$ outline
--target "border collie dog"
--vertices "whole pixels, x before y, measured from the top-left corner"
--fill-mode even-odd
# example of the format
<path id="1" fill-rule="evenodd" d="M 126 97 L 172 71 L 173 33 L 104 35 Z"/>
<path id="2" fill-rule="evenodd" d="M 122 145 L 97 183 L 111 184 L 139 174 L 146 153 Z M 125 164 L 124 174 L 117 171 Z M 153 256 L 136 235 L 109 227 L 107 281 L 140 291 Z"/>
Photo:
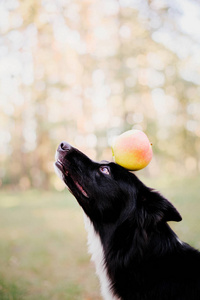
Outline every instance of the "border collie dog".
<path id="1" fill-rule="evenodd" d="M 89 250 L 96 267 L 96 272 L 100 280 L 102 297 L 107 300 L 200 300 L 200 252 L 180 240 L 166 222 L 171 221 L 181 221 L 181 216 L 174 206 L 165 198 L 154 190 L 144 185 L 135 175 L 124 168 L 112 162 L 94 162 L 81 152 L 67 143 L 62 141 L 57 150 L 56 155 L 55 169 L 77 200 L 84 212 L 86 228 L 88 232 L 88 240 Z"/>

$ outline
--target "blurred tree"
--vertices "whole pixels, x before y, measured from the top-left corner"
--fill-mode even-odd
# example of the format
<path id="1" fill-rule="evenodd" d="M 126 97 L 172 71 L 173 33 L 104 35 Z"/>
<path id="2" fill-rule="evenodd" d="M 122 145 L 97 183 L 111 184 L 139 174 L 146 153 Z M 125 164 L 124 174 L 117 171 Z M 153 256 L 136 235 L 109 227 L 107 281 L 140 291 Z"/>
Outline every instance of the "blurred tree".
<path id="1" fill-rule="evenodd" d="M 0 158 L 1 165 L 0 174 L 3 183 L 18 185 L 22 188 L 35 187 L 48 187 L 54 184 L 53 163 L 55 150 L 59 142 L 64 139 L 85 151 L 94 159 L 111 158 L 109 147 L 112 136 L 133 127 L 144 130 L 149 136 L 153 144 L 155 156 L 154 165 L 150 172 L 159 171 L 160 166 L 169 172 L 192 173 L 200 169 L 199 149 L 200 145 L 199 61 L 200 57 L 200 36 L 197 29 L 199 24 L 198 12 L 200 6 L 198 2 L 185 0 L 179 6 L 179 1 L 155 0 L 136 1 L 124 0 L 89 0 L 77 1 L 48 0 L 28 1 L 9 0 L 0 2 L 0 77 L 1 81 L 0 90 L 1 125 L 0 134 L 1 141 Z"/>

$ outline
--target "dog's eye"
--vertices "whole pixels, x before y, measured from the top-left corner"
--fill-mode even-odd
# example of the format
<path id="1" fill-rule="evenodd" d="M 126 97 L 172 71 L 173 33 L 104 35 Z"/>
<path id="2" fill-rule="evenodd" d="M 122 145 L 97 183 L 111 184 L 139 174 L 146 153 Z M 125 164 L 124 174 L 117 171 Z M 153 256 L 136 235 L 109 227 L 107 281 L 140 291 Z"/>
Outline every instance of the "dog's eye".
<path id="1" fill-rule="evenodd" d="M 109 167 L 105 166 L 101 166 L 99 170 L 100 170 L 101 173 L 109 175 L 110 174 L 110 170 Z"/>

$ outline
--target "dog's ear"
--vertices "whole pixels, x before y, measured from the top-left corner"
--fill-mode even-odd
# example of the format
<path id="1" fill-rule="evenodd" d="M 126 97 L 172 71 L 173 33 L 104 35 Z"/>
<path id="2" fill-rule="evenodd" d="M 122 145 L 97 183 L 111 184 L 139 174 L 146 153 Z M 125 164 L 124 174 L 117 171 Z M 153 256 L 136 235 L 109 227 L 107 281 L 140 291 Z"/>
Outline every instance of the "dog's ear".
<path id="1" fill-rule="evenodd" d="M 174 221 L 178 222 L 182 220 L 181 216 L 177 210 L 172 204 L 171 202 L 170 202 L 159 193 L 156 191 L 145 186 L 140 190 L 139 195 L 139 199 L 140 205 L 142 205 L 145 210 L 147 217 L 154 221 L 156 223 L 163 221 L 164 222 L 170 221 Z"/>

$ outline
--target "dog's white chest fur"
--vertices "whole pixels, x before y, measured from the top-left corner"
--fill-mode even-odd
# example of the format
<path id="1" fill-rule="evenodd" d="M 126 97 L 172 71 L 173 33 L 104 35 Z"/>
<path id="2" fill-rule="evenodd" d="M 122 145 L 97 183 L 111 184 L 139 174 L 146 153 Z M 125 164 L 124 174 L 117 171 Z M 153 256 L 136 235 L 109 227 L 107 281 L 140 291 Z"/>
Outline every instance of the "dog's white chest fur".
<path id="1" fill-rule="evenodd" d="M 88 233 L 88 248 L 89 252 L 91 255 L 91 260 L 95 263 L 96 271 L 97 274 L 99 278 L 101 287 L 101 293 L 104 299 L 107 300 L 120 300 L 119 298 L 114 295 L 110 287 L 111 283 L 107 273 L 106 267 L 104 261 L 105 260 L 104 255 L 103 247 L 100 238 L 96 232 L 95 231 L 93 225 L 87 216 L 84 213 L 84 217 L 85 227 Z"/>

